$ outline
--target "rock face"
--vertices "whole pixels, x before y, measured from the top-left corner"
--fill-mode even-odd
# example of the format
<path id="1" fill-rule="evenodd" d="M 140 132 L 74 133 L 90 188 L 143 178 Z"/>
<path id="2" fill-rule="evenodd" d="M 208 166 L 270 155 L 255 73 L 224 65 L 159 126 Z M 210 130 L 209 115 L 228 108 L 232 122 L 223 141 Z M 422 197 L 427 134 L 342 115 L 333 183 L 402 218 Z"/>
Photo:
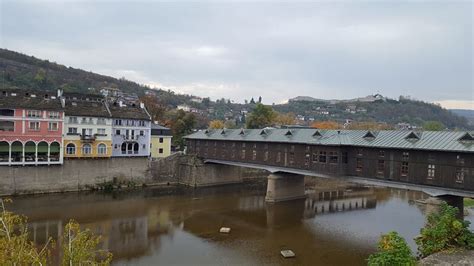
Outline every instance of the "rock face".
<path id="1" fill-rule="evenodd" d="M 474 250 L 467 250 L 451 253 L 439 253 L 431 255 L 423 259 L 419 263 L 419 265 L 464 265 L 470 265 L 474 266 Z"/>

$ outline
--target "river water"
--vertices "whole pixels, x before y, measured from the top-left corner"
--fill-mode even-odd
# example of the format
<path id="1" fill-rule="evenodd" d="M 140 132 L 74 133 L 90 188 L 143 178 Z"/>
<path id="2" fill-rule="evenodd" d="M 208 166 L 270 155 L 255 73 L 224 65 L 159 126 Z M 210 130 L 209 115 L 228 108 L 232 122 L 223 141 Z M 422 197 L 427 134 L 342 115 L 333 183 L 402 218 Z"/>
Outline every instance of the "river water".
<path id="1" fill-rule="evenodd" d="M 223 187 L 193 190 L 152 188 L 136 191 L 109 194 L 99 193 L 71 193 L 15 197 L 9 209 L 28 216 L 32 238 L 38 244 L 44 243 L 49 235 L 55 238 L 62 233 L 62 228 L 69 219 L 75 219 L 82 225 L 103 236 L 102 248 L 106 248 L 113 252 L 113 265 L 348 265 L 365 265 L 367 257 L 376 250 L 377 240 L 382 233 L 395 230 L 407 239 L 412 249 L 416 251 L 413 239 L 424 224 L 426 206 L 418 204 L 416 200 L 426 198 L 424 194 L 411 191 L 380 188 L 359 187 L 309 192 L 307 199 L 275 204 L 266 204 L 264 200 L 265 191 L 261 188 L 246 186 L 227 186 Z M 280 254 L 281 249 L 292 249 L 296 254 L 296 258 L 284 259 Z M 219 233 L 219 227 L 231 227 L 230 235 Z M 474 221 L 474 216 L 467 216 L 468 220 Z M 53 252 L 53 256 L 58 256 L 58 252 Z"/>

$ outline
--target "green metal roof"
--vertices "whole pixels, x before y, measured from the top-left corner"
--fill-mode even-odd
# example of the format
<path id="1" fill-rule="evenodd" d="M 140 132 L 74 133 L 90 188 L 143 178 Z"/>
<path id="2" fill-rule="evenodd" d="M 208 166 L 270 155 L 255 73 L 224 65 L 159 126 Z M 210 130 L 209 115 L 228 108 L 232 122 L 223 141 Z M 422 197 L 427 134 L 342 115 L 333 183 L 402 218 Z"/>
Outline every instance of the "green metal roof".
<path id="1" fill-rule="evenodd" d="M 474 152 L 474 132 L 452 131 L 426 131 L 418 132 L 414 131 L 398 130 L 366 131 L 368 130 L 331 130 L 309 129 L 226 129 L 202 130 L 189 135 L 184 138 L 189 139 L 243 141 L 292 143 L 335 146 L 349 146 L 383 148 L 409 149 L 466 152 Z"/>

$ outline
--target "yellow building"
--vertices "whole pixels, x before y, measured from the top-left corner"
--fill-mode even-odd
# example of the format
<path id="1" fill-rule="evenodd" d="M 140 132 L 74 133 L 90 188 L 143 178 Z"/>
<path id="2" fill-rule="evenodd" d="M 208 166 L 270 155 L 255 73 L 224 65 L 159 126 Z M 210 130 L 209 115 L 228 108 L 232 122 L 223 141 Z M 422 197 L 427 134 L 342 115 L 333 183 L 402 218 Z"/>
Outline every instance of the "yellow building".
<path id="1" fill-rule="evenodd" d="M 65 116 L 63 137 L 64 153 L 64 158 L 109 158 L 112 154 L 112 120 L 110 112 L 106 104 L 103 100 L 101 96 L 88 95 L 82 94 L 65 94 Z"/>
<path id="2" fill-rule="evenodd" d="M 169 128 L 164 127 L 157 124 L 152 124 L 151 131 L 151 157 L 154 158 L 161 158 L 169 156 L 171 153 L 171 142 L 172 138 L 171 131 Z"/>

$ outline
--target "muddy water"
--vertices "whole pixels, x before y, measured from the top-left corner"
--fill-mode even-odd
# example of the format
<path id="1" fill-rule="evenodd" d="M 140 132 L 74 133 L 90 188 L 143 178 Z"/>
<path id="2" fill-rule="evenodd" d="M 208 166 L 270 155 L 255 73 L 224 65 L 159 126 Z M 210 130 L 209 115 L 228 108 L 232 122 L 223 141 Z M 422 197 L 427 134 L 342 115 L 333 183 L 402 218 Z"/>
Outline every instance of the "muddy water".
<path id="1" fill-rule="evenodd" d="M 31 225 L 32 239 L 38 243 L 46 242 L 47 236 L 57 237 L 62 234 L 62 228 L 69 219 L 75 219 L 83 226 L 103 235 L 102 247 L 111 250 L 114 255 L 113 264 L 118 265 L 236 265 L 364 265 L 369 254 L 375 251 L 377 240 L 381 233 L 395 230 L 402 234 L 414 249 L 413 237 L 417 235 L 424 222 L 425 206 L 418 205 L 415 200 L 427 197 L 421 193 L 401 190 L 374 188 L 349 188 L 311 192 L 307 199 L 276 204 L 265 204 L 263 190 L 247 187 L 234 186 L 209 189 L 201 189 L 196 191 L 152 189 L 114 194 L 80 193 L 55 194 L 39 196 L 16 197 L 9 209 L 28 216 Z M 292 249 L 297 257 L 290 259 L 283 259 L 280 254 L 281 249 Z M 218 229 L 223 226 L 231 227 L 231 234 L 220 234 Z"/>

